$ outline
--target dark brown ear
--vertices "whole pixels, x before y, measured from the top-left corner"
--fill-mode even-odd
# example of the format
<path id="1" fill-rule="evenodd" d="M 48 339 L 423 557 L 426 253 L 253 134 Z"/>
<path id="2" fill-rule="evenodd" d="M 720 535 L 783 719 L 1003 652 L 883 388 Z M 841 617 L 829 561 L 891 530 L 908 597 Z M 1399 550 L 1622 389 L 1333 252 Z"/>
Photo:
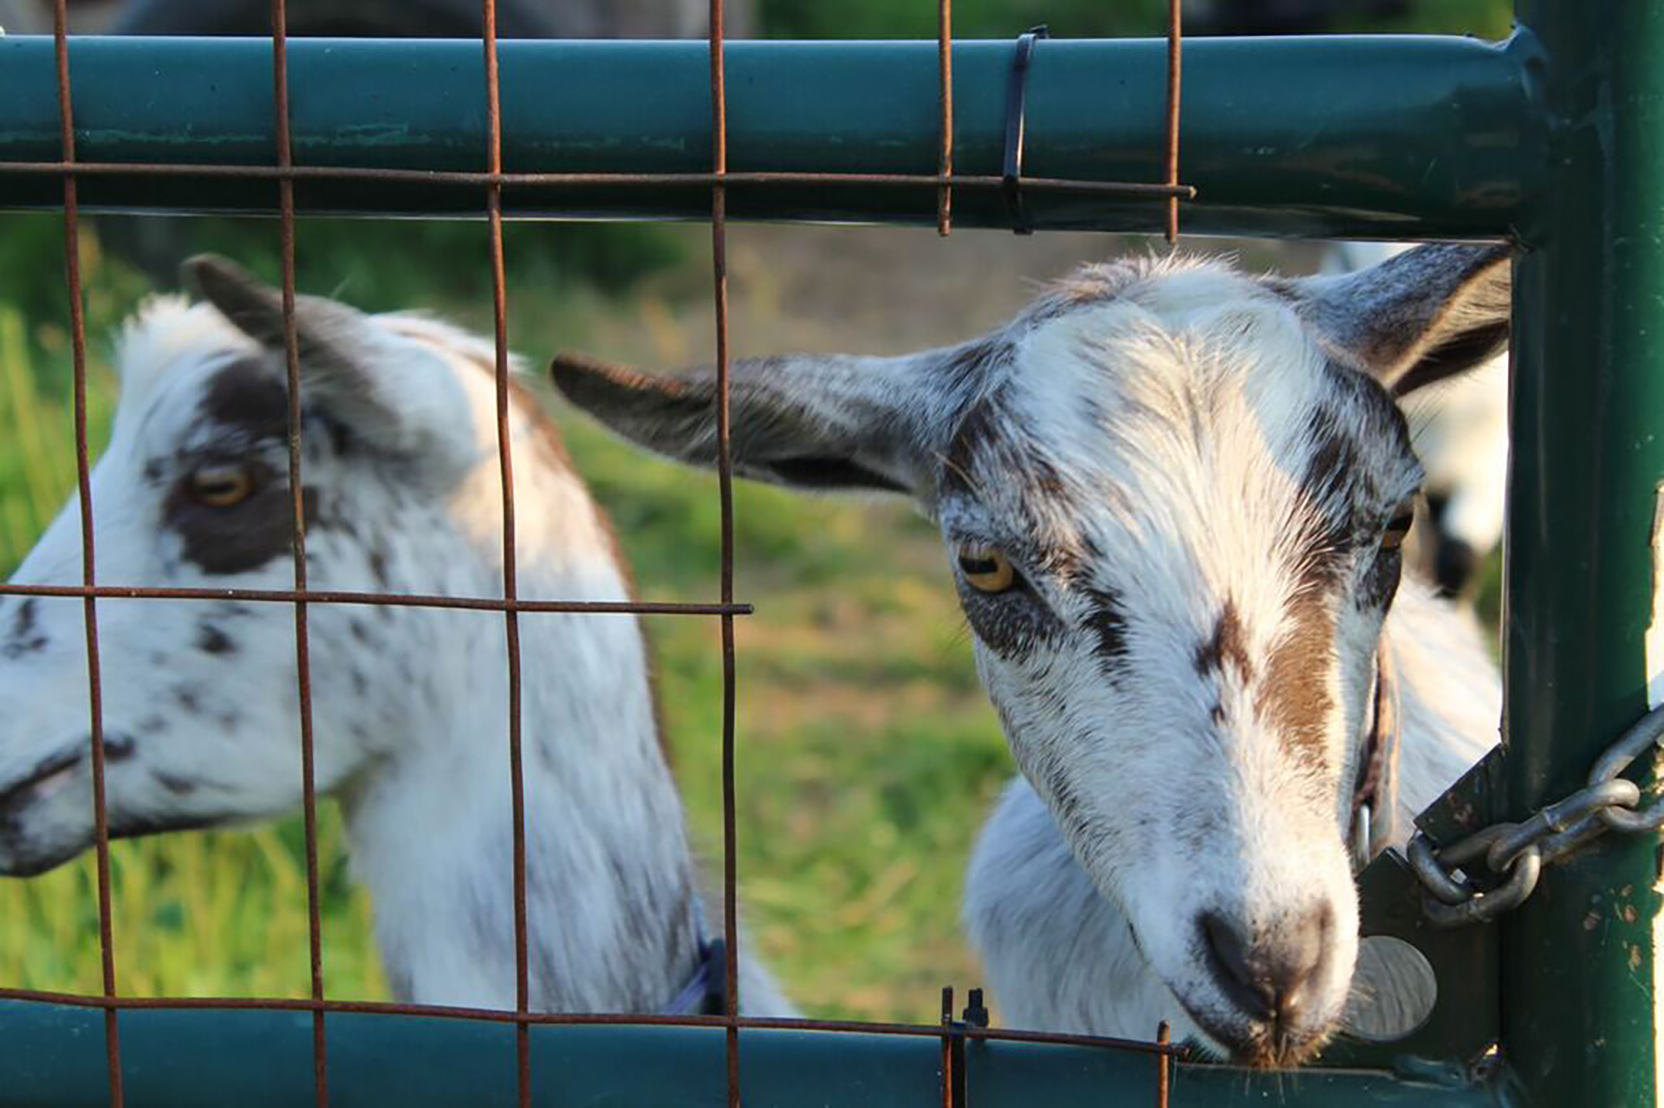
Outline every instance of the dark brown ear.
<path id="1" fill-rule="evenodd" d="M 914 372 L 921 359 L 836 356 L 800 356 L 736 360 L 730 371 L 730 452 L 735 472 L 746 477 L 805 489 L 909 492 L 917 488 L 919 450 L 914 440 L 912 413 L 925 382 Z M 575 354 L 561 354 L 550 365 L 554 383 L 566 398 L 620 435 L 648 449 L 684 463 L 710 468 L 716 466 L 716 373 L 711 367 L 694 368 L 672 376 L 651 375 Z"/>
<path id="2" fill-rule="evenodd" d="M 187 260 L 182 267 L 185 286 L 215 307 L 232 324 L 263 346 L 281 350 L 285 342 L 281 291 L 260 281 L 251 273 L 227 259 L 216 255 L 198 255 Z M 353 345 L 371 325 L 366 315 L 344 304 L 321 297 L 297 296 L 295 314 L 298 347 L 302 363 L 314 366 L 333 363 L 351 364 L 357 361 Z"/>
<path id="3" fill-rule="evenodd" d="M 1300 314 L 1311 325 L 1329 356 L 1373 377 L 1400 396 L 1483 363 L 1508 346 L 1511 274 L 1509 247 L 1501 245 L 1429 244 L 1404 252 L 1367 269 L 1338 276 L 1315 277 L 1289 282 L 1284 288 L 1296 298 Z"/>
<path id="4" fill-rule="evenodd" d="M 456 419 L 468 402 L 452 368 L 428 347 L 405 338 L 367 314 L 328 298 L 296 296 L 294 319 L 303 397 L 324 407 L 364 441 L 389 452 L 421 457 L 436 464 L 463 465 L 475 447 L 461 439 L 465 421 Z M 200 255 L 183 263 L 185 285 L 197 293 L 239 330 L 270 351 L 280 354 L 285 347 L 282 293 L 222 256 Z"/>

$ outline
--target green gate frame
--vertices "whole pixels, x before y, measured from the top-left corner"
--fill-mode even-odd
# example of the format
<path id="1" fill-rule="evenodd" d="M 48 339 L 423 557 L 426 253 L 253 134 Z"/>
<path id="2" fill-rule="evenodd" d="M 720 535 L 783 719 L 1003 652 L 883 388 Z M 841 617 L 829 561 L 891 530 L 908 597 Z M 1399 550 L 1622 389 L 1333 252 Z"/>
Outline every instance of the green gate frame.
<path id="1" fill-rule="evenodd" d="M 1457 812 L 1517 819 L 1579 786 L 1597 754 L 1646 709 L 1657 534 L 1664 482 L 1664 214 L 1664 12 L 1662 0 L 1518 0 L 1518 31 L 1506 44 L 1437 37 L 1201 40 L 1186 44 L 1182 177 L 1199 191 L 1183 218 L 1192 233 L 1399 238 L 1509 238 L 1517 244 L 1506 609 L 1506 746 L 1429 818 L 1450 828 Z M 1660 1103 L 1655 984 L 1663 850 L 1656 839 L 1611 836 L 1545 872 L 1535 897 L 1498 923 L 1460 933 L 1441 957 L 1496 968 L 1495 979 L 1451 988 L 1431 1047 L 1356 1053 L 1361 1068 L 1271 1076 L 1180 1063 L 1171 1103 L 1585 1106 L 1619 1108 Z M 71 40 L 83 209 L 273 212 L 271 175 L 161 176 L 130 164 L 154 161 L 270 168 L 274 143 L 269 41 Z M 289 44 L 299 211 L 477 217 L 478 187 L 422 179 L 422 170 L 484 170 L 483 68 L 478 43 L 300 42 Z M 728 46 L 729 172 L 934 173 L 937 150 L 935 43 L 738 43 Z M 504 164 L 509 173 L 706 173 L 711 124 L 705 43 L 503 43 Z M 1028 106 L 1028 171 L 1043 177 L 1161 181 L 1165 46 L 1156 41 L 1046 42 L 1034 55 Z M 312 1021 L 308 1012 L 153 1008 L 119 1014 L 128 1104 L 310 1104 Z M 514 1025 L 451 1018 L 347 1012 L 327 1017 L 331 1099 L 337 1104 L 509 1103 L 513 1094 Z M 537 1101 L 563 1104 L 726 1103 L 721 1027 L 533 1026 L 532 1071 Z M 848 1033 L 746 1029 L 740 1034 L 744 1088 L 752 1104 L 919 1104 L 940 1097 L 941 1042 Z M 964 1050 L 967 1090 L 975 1104 L 1152 1104 L 1155 1059 L 1076 1046 L 970 1041 Z M 104 1104 L 108 1088 L 98 1007 L 0 1000 L 0 1106 Z M 0 37 L 0 209 L 61 207 L 58 112 L 51 40 Z M 935 185 L 797 184 L 733 179 L 730 217 L 934 222 Z M 505 182 L 509 214 L 707 219 L 709 182 L 576 187 L 520 178 Z M 958 172 L 998 175 L 1009 43 L 971 43 L 954 48 Z M 1158 231 L 1163 206 L 1046 190 L 1027 203 L 1035 227 Z M 1367 874 L 1376 921 L 1414 931 L 1414 888 L 1390 859 Z M 1006 226 L 998 194 L 966 188 L 954 203 L 960 226 Z M 1500 1046 L 1478 1062 L 1453 1045 L 1462 1023 Z M 331 166 L 391 170 L 379 183 L 354 182 Z"/>

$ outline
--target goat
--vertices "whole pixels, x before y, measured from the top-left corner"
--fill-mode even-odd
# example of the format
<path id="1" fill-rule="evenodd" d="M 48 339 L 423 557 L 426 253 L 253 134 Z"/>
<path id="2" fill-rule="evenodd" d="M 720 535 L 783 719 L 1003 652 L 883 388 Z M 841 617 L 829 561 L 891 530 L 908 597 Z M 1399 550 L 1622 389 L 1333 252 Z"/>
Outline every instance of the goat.
<path id="1" fill-rule="evenodd" d="M 1508 444 L 1507 409 L 1507 358 L 1499 355 L 1461 376 L 1408 398 L 1404 406 L 1416 452 L 1426 472 L 1427 518 L 1434 533 L 1422 537 L 1418 559 L 1444 594 L 1463 595 L 1479 567 L 1500 542 L 1503 528 Z M 1377 263 L 1410 248 L 1407 244 L 1372 242 L 1336 242 L 1324 259 L 1325 273 L 1342 273 Z"/>
<path id="2" fill-rule="evenodd" d="M 1174 258 L 1092 266 L 1050 291 L 1008 325 L 973 342 L 901 357 L 785 357 L 735 361 L 730 375 L 734 472 L 801 488 L 907 493 L 942 529 L 984 683 L 1022 774 L 994 813 L 969 872 L 965 916 L 1005 1011 L 1017 1025 L 1147 1037 L 1159 1019 L 1250 1066 L 1289 1066 L 1311 1058 L 1338 1024 L 1354 973 L 1360 919 L 1347 846 L 1374 701 L 1383 628 L 1402 681 L 1402 804 L 1427 803 L 1495 740 L 1498 681 L 1470 618 L 1406 582 L 1400 604 L 1401 544 L 1423 476 L 1394 396 L 1482 361 L 1507 341 L 1507 254 L 1502 248 L 1427 246 L 1355 275 L 1297 280 L 1249 277 L 1220 262 Z M 565 396 L 625 437 L 684 463 L 712 465 L 715 379 L 709 368 L 667 378 L 562 355 L 552 373 Z"/>
<path id="3" fill-rule="evenodd" d="M 376 940 L 398 1001 L 513 1009 L 517 992 L 504 617 L 494 611 L 312 603 L 309 620 L 317 793 L 340 799 L 354 874 L 372 893 Z M 535 1011 L 652 1012 L 711 1003 L 712 950 L 676 788 L 659 744 L 642 631 L 635 616 L 521 612 L 530 1004 Z M 477 597 L 501 595 L 504 571 L 493 346 L 435 319 L 413 314 L 366 315 L 332 300 L 299 296 L 295 311 L 302 389 L 307 572 L 313 589 Z M 116 350 L 121 389 L 110 441 L 91 475 L 99 580 L 157 586 L 286 590 L 294 572 L 282 296 L 224 260 L 203 258 L 187 267 L 206 303 L 157 298 L 127 323 Z M 105 599 L 98 601 L 109 834 L 118 837 L 276 817 L 302 802 L 294 623 L 289 605 L 245 600 Z M 0 699 L 11 706 L 0 721 L 0 873 L 29 876 L 71 859 L 94 839 L 81 602 L 33 595 L 0 603 Z M 607 524 L 535 401 L 515 386 L 510 411 L 520 595 L 610 602 L 628 597 L 627 573 Z M 15 584 L 80 581 L 79 501 L 73 497 L 14 574 Z M 742 959 L 744 1009 L 772 1015 L 788 1007 L 761 967 Z"/>

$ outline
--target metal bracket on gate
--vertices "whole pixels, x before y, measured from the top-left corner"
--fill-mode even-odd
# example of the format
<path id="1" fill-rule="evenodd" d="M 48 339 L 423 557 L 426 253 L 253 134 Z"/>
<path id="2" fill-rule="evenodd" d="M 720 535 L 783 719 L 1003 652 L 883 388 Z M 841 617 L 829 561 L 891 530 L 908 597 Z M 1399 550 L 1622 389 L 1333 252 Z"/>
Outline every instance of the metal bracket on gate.
<path id="1" fill-rule="evenodd" d="M 1004 145 L 1002 188 L 1013 233 L 1020 235 L 1031 235 L 1034 230 L 1029 219 L 1021 186 L 1026 130 L 1026 104 L 1028 72 L 1035 41 L 1050 37 L 1047 25 L 1039 25 L 1018 36 L 1009 80 Z"/>

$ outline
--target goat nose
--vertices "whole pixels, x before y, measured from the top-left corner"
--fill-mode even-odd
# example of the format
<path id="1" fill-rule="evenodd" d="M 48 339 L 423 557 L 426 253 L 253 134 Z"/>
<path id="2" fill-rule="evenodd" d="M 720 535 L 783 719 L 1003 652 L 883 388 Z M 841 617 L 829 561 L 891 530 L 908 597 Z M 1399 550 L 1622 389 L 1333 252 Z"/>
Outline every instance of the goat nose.
<path id="1" fill-rule="evenodd" d="M 1252 1020 L 1285 1023 L 1297 1015 L 1322 976 L 1333 927 L 1333 912 L 1327 903 L 1285 917 L 1277 927 L 1246 937 L 1242 930 L 1214 912 L 1203 913 L 1198 922 L 1212 977 L 1227 999 Z"/>

